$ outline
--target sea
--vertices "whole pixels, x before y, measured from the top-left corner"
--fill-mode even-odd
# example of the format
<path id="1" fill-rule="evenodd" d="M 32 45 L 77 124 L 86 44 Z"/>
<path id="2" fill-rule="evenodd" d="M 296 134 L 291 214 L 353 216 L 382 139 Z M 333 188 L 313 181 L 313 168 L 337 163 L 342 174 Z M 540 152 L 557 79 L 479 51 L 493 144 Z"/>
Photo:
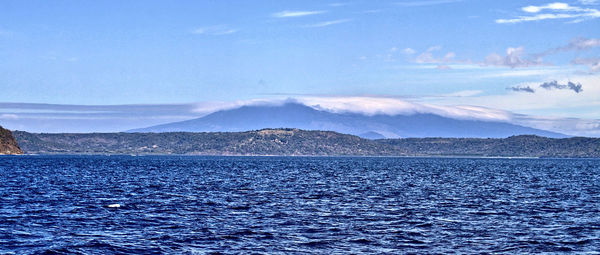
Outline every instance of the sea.
<path id="1" fill-rule="evenodd" d="M 600 159 L 420 158 L 368 157 L 217 157 L 195 156 L 1 156 L 0 161 L 0 254 L 444 254 L 448 253 L 487 254 L 577 253 L 600 254 Z"/>

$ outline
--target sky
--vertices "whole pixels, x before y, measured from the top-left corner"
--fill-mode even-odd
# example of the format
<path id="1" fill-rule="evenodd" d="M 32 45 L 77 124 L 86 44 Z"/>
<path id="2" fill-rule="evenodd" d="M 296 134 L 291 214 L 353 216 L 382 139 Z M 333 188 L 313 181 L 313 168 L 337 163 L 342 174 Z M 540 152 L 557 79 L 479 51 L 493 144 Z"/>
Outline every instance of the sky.
<path id="1" fill-rule="evenodd" d="M 0 125 L 8 128 L 36 132 L 99 132 L 118 131 L 198 117 L 217 110 L 258 103 L 279 103 L 292 100 L 330 111 L 349 111 L 369 114 L 386 113 L 442 112 L 450 117 L 499 120 L 575 135 L 600 136 L 600 0 L 553 1 L 497 1 L 493 0 L 297 1 L 22 1 L 0 0 Z"/>

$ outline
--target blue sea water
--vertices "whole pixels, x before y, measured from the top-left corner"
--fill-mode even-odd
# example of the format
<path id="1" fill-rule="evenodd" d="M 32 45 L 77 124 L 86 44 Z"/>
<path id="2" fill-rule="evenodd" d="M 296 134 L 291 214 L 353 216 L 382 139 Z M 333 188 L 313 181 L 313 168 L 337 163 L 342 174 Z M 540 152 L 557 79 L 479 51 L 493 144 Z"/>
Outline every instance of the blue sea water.
<path id="1" fill-rule="evenodd" d="M 558 253 L 562 252 L 597 253 L 600 249 L 600 160 L 578 159 L 475 159 L 457 158 L 249 157 L 105 156 L 2 156 L 0 160 L 0 254 L 153 254 L 172 253 L 195 254 L 215 253 L 227 254 L 250 253 L 258 254 L 297 253 L 339 254 L 362 253 Z M 114 203 L 121 207 L 107 207 Z"/>

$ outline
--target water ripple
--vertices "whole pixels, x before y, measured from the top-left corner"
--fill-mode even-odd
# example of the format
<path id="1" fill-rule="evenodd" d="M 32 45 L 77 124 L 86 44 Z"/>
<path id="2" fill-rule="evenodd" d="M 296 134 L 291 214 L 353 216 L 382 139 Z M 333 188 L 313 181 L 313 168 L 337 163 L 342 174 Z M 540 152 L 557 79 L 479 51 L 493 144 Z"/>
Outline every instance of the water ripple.
<path id="1" fill-rule="evenodd" d="M 2 156 L 0 163 L 0 253 L 14 254 L 209 253 L 234 254 L 320 253 L 333 254 L 364 253 L 556 253 L 566 252 L 595 253 L 600 245 L 600 160 L 547 159 L 539 160 L 517 159 L 352 158 L 270 157 L 199 157 L 53 156 Z"/>

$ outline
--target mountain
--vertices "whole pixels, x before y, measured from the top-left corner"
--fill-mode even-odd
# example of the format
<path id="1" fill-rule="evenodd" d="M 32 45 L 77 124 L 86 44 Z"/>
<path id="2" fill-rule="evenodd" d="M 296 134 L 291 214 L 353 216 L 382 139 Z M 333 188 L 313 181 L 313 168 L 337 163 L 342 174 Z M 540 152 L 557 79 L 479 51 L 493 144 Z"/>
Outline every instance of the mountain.
<path id="1" fill-rule="evenodd" d="M 13 136 L 11 131 L 3 128 L 0 125 L 0 154 L 23 154 L 23 152 L 19 147 L 17 142 Z"/>
<path id="2" fill-rule="evenodd" d="M 568 136 L 562 134 L 503 122 L 498 122 L 454 119 L 432 114 L 394 115 L 377 115 L 371 116 L 355 113 L 335 113 L 319 110 L 297 103 L 287 103 L 279 106 L 269 105 L 262 105 L 244 106 L 239 108 L 219 111 L 200 118 L 131 130 L 127 132 L 236 132 L 269 128 L 294 128 L 306 130 L 325 130 L 356 135 L 368 139 L 414 137 L 452 137 L 461 138 L 465 137 L 480 138 L 500 138 L 525 134 L 556 138 L 563 138 Z"/>

